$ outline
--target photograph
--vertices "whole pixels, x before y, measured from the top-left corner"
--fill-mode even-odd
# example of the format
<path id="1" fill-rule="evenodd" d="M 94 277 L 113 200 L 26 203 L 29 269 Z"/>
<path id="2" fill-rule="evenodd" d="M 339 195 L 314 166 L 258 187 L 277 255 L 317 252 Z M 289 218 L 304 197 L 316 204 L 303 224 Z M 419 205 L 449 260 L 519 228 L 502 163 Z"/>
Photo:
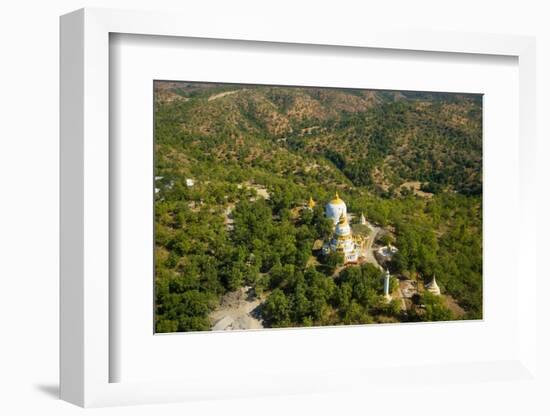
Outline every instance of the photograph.
<path id="1" fill-rule="evenodd" d="M 483 198 L 483 95 L 467 93 L 243 84 L 157 80 L 153 82 L 154 104 L 154 188 L 154 333 L 242 330 L 483 320 L 482 202 Z"/>

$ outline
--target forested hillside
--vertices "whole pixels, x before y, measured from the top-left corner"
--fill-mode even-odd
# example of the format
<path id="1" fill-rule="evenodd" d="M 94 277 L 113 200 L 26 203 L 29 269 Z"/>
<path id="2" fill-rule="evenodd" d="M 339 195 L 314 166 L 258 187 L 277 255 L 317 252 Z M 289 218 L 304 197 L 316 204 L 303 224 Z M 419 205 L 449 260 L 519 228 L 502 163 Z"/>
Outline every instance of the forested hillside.
<path id="1" fill-rule="evenodd" d="M 482 130 L 481 99 L 479 95 L 165 82 L 155 82 L 156 267 L 156 328 L 158 332 L 205 330 L 212 328 L 209 316 L 225 293 L 247 286 L 266 299 L 261 316 L 267 326 L 291 326 L 452 319 L 452 314 L 434 298 L 426 295 L 424 312 L 403 314 L 395 303 L 386 304 L 381 300 L 380 272 L 370 264 L 346 268 L 333 279 L 339 259 L 315 260 L 315 241 L 326 238 L 331 230 L 321 207 L 338 191 L 351 212 L 363 212 L 370 221 L 390 231 L 399 250 L 391 264 L 392 274 L 425 281 L 435 273 L 442 291 L 451 295 L 465 312 L 464 318 L 473 319 L 482 317 Z M 313 211 L 300 210 L 311 195 L 319 203 Z"/>

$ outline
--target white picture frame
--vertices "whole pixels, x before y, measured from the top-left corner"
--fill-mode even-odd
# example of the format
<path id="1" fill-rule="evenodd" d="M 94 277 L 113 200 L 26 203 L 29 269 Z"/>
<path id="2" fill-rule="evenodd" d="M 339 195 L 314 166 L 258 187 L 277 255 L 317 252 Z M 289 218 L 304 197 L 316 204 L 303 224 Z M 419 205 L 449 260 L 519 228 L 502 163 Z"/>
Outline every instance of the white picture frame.
<path id="1" fill-rule="evenodd" d="M 320 28 L 304 31 L 272 25 L 255 26 L 243 19 L 236 34 L 232 23 L 207 26 L 199 19 L 189 19 L 173 14 L 97 9 L 83 9 L 61 17 L 61 337 L 60 341 L 61 377 L 61 398 L 81 406 L 102 406 L 290 393 L 294 394 L 364 388 L 378 381 L 401 377 L 408 383 L 434 381 L 443 370 L 458 380 L 475 383 L 485 379 L 536 380 L 536 288 L 535 251 L 528 249 L 536 239 L 535 192 L 532 180 L 535 167 L 535 42 L 533 38 L 504 35 L 387 31 L 355 29 L 328 35 Z M 214 382 L 205 376 L 172 381 L 112 382 L 110 367 L 119 358 L 110 347 L 110 311 L 114 306 L 109 295 L 111 264 L 109 245 L 111 221 L 109 203 L 110 176 L 109 137 L 109 36 L 115 33 L 257 42 L 276 42 L 283 44 L 321 45 L 392 50 L 426 51 L 445 54 L 500 55 L 517 58 L 519 70 L 519 201 L 520 225 L 525 231 L 518 240 L 518 263 L 522 265 L 522 284 L 517 291 L 518 346 L 515 355 L 506 360 L 463 363 L 442 362 L 436 366 L 417 363 L 414 371 L 409 368 L 338 368 L 330 370 L 330 377 L 321 377 L 313 371 L 272 375 L 262 383 L 238 380 L 227 389 L 227 379 Z"/>

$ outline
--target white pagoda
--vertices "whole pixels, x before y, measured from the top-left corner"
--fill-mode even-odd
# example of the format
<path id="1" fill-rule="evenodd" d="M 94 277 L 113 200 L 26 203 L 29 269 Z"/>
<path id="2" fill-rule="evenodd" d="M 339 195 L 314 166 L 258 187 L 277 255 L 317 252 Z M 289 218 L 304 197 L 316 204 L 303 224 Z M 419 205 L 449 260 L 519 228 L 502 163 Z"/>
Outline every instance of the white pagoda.
<path id="1" fill-rule="evenodd" d="M 333 236 L 323 247 L 323 253 L 328 254 L 331 252 L 341 252 L 344 257 L 344 263 L 356 263 L 359 258 L 359 247 L 354 240 L 347 216 L 347 207 L 343 200 L 342 201 L 336 193 L 335 198 L 328 203 L 325 209 L 326 216 L 334 221 L 335 225 Z"/>
<path id="2" fill-rule="evenodd" d="M 441 294 L 439 286 L 438 286 L 436 281 L 435 274 L 434 274 L 432 279 L 430 283 L 428 283 L 425 287 L 427 291 L 433 294 L 438 296 Z"/>

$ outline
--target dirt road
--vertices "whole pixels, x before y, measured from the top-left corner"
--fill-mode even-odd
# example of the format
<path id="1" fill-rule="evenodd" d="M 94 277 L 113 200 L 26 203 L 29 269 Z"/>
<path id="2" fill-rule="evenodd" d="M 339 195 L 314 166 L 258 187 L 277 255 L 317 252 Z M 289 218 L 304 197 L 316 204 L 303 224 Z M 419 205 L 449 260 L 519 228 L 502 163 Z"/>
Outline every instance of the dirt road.
<path id="1" fill-rule="evenodd" d="M 367 243 L 364 249 L 365 253 L 366 261 L 373 264 L 381 270 L 383 270 L 376 258 L 374 254 L 374 250 L 372 247 L 375 240 L 378 234 L 381 230 L 381 228 L 369 223 L 369 228 L 371 229 L 371 233 L 367 241 Z"/>

